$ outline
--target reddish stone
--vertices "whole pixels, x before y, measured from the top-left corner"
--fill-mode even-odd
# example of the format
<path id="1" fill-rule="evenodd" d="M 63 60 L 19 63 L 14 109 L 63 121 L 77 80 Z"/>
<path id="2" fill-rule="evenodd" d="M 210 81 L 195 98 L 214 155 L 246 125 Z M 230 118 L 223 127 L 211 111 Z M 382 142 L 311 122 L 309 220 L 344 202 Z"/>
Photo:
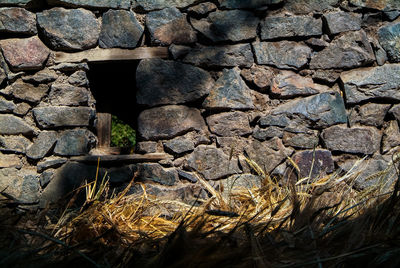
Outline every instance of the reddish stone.
<path id="1" fill-rule="evenodd" d="M 300 174 L 302 178 L 309 176 L 311 168 L 312 168 L 311 174 L 311 178 L 315 178 L 318 176 L 334 172 L 334 163 L 331 152 L 328 150 L 315 150 L 315 152 L 312 150 L 308 150 L 306 151 L 298 152 L 292 157 L 293 161 L 297 164 L 300 170 Z"/>

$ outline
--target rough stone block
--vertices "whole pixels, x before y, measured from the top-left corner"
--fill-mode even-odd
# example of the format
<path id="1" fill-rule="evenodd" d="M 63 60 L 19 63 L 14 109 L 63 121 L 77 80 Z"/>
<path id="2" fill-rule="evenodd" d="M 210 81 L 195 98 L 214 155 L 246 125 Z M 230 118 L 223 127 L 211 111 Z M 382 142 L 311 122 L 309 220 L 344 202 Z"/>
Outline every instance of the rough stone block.
<path id="1" fill-rule="evenodd" d="M 276 72 L 273 68 L 266 66 L 260 66 L 254 65 L 249 69 L 242 69 L 241 74 L 244 79 L 248 82 L 253 84 L 259 88 L 260 90 L 264 91 L 269 87 Z"/>
<path id="2" fill-rule="evenodd" d="M 323 19 L 324 19 L 326 23 L 328 28 L 329 34 L 336 34 L 347 31 L 357 31 L 361 29 L 361 14 L 350 13 L 341 11 L 339 12 L 331 12 L 323 15 Z"/>
<path id="3" fill-rule="evenodd" d="M 33 86 L 35 85 L 29 83 L 25 83 L 20 80 L 18 80 L 8 87 L 8 89 L 11 95 L 20 100 L 35 104 L 39 103 L 42 99 L 47 93 L 49 89 L 48 85 L 44 84 L 41 84 L 37 86 Z"/>
<path id="4" fill-rule="evenodd" d="M 178 174 L 175 168 L 163 168 L 160 164 L 154 163 L 139 163 L 141 164 L 132 165 L 133 172 L 138 172 L 137 179 L 139 181 L 145 182 L 149 182 L 149 181 L 158 183 L 164 185 L 170 186 L 174 185 L 179 181 Z"/>
<path id="5" fill-rule="evenodd" d="M 39 71 L 32 75 L 23 76 L 22 79 L 24 82 L 28 82 L 36 84 L 53 82 L 54 81 L 58 78 L 58 75 L 54 70 L 50 70 L 46 68 L 46 69 Z"/>
<path id="6" fill-rule="evenodd" d="M 18 155 L 12 154 L 6 154 L 0 153 L 0 169 L 3 168 L 14 168 L 12 167 L 19 169 L 22 167 L 22 163 L 21 159 Z"/>
<path id="7" fill-rule="evenodd" d="M 206 120 L 211 132 L 220 136 L 241 136 L 249 134 L 252 132 L 249 122 L 249 118 L 247 114 L 243 112 L 236 111 L 234 112 L 230 112 L 215 114 L 210 116 L 206 118 Z"/>
<path id="8" fill-rule="evenodd" d="M 22 202 L 37 202 L 39 198 L 39 183 L 38 176 L 34 170 L 28 169 L 24 169 L 18 170 L 15 168 L 5 168 L 0 170 L 0 189 L 5 189 L 4 192 L 12 196 L 18 200 Z"/>
<path id="9" fill-rule="evenodd" d="M 90 126 L 94 117 L 95 113 L 93 109 L 86 107 L 77 107 L 55 106 L 50 106 L 48 107 L 38 107 L 33 109 L 33 113 L 38 125 L 42 128 L 70 127 L 73 126 Z"/>
<path id="10" fill-rule="evenodd" d="M 0 114 L 0 135 L 16 135 L 20 134 L 27 135 L 31 135 L 34 133 L 34 129 L 29 125 L 22 119 L 13 115 L 5 114 Z"/>
<path id="11" fill-rule="evenodd" d="M 12 33 L 23 34 L 35 35 L 37 33 L 36 22 L 36 17 L 34 13 L 30 12 L 23 8 L 15 7 L 11 7 L 9 8 L 0 8 L 0 32 Z"/>
<path id="12" fill-rule="evenodd" d="M 394 62 L 400 62 L 400 48 L 399 44 L 400 40 L 400 22 L 396 23 L 394 23 L 381 27 L 378 32 L 379 41 L 384 50 L 385 50 L 387 54 L 389 59 Z"/>
<path id="13" fill-rule="evenodd" d="M 67 130 L 61 133 L 59 138 L 54 149 L 54 153 L 58 155 L 65 156 L 74 156 L 87 154 L 90 150 L 92 148 L 95 146 L 96 140 L 95 136 L 89 131 L 85 129 L 74 129 L 72 130 Z"/>
<path id="14" fill-rule="evenodd" d="M 49 153 L 56 141 L 58 136 L 56 132 L 52 131 L 42 131 L 38 136 L 34 142 L 27 150 L 26 154 L 30 159 L 34 159 L 37 160 L 42 158 L 47 154 Z"/>
<path id="15" fill-rule="evenodd" d="M 350 0 L 349 3 L 356 6 L 361 7 L 379 10 L 382 11 L 388 11 L 393 10 L 400 9 L 400 2 L 397 1 L 399 0 L 378 0 L 374 1 L 356 0 Z"/>
<path id="16" fill-rule="evenodd" d="M 137 0 L 133 2 L 133 8 L 138 8 L 136 9 L 147 11 L 158 10 L 170 7 L 183 8 L 188 7 L 198 1 L 196 0 Z"/>
<path id="17" fill-rule="evenodd" d="M 130 0 L 48 0 L 46 1 L 52 5 L 60 5 L 68 7 L 82 7 L 92 9 L 96 8 L 97 9 L 129 9 L 130 7 Z"/>
<path id="18" fill-rule="evenodd" d="M 295 153 L 292 157 L 293 161 L 297 164 L 300 170 L 300 174 L 301 178 L 307 177 L 311 174 L 310 180 L 326 174 L 332 173 L 334 170 L 334 163 L 331 152 L 328 150 L 317 149 L 319 150 L 313 150 L 303 151 Z"/>
<path id="19" fill-rule="evenodd" d="M 88 105 L 89 95 L 89 91 L 85 88 L 81 87 L 77 87 L 67 84 L 56 84 L 56 83 L 51 86 L 51 89 L 49 95 L 49 100 L 51 105 L 58 106 L 83 106 Z"/>
<path id="20" fill-rule="evenodd" d="M 283 0 L 249 0 L 245 1 L 241 0 L 218 0 L 219 3 L 221 7 L 228 9 L 242 9 L 240 8 L 247 9 L 255 9 L 264 8 L 272 4 L 278 4 L 283 2 Z"/>
<path id="21" fill-rule="evenodd" d="M 331 10 L 335 7 L 339 5 L 339 0 L 286 0 L 285 7 L 287 10 L 295 14 L 321 13 L 324 11 Z"/>
<path id="22" fill-rule="evenodd" d="M 0 112 L 5 113 L 9 113 L 13 111 L 16 107 L 16 105 L 11 101 L 9 101 L 4 98 L 0 96 Z"/>
<path id="23" fill-rule="evenodd" d="M 384 119 L 386 115 L 389 110 L 391 105 L 389 104 L 368 103 L 361 106 L 357 106 L 352 109 L 349 113 L 349 121 L 350 125 L 359 124 L 372 126 L 379 127 L 384 124 Z"/>
<path id="24" fill-rule="evenodd" d="M 163 143 L 166 150 L 167 151 L 171 152 L 174 154 L 182 154 L 188 152 L 193 151 L 195 147 L 194 141 L 186 137 L 177 137 L 173 139 L 165 142 Z"/>

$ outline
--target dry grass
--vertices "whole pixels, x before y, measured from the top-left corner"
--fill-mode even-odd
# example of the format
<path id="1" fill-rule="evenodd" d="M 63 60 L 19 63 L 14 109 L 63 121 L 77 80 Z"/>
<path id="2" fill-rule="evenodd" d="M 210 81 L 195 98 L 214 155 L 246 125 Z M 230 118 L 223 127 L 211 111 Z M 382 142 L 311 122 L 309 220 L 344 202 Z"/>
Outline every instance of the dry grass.
<path id="1" fill-rule="evenodd" d="M 6 232 L 2 232 L 2 249 L 0 253 L 0 266 L 27 267 L 68 266 L 82 264 L 95 267 L 346 267 L 350 266 L 383 267 L 397 267 L 400 263 L 400 244 L 399 189 L 398 180 L 392 185 L 387 185 L 389 173 L 398 176 L 398 172 L 392 172 L 398 165 L 400 158 L 399 153 L 383 172 L 371 175 L 371 179 L 379 178 L 378 183 L 362 192 L 352 190 L 352 184 L 359 174 L 362 160 L 357 162 L 347 174 L 336 173 L 315 179 L 301 177 L 296 184 L 281 185 L 266 174 L 252 159 L 246 159 L 249 165 L 262 179 L 262 187 L 248 189 L 233 185 L 227 189 L 229 195 L 221 194 L 198 174 L 198 180 L 211 196 L 208 200 L 197 200 L 203 205 L 193 206 L 176 201 L 160 200 L 146 192 L 145 185 L 141 184 L 143 194 L 125 196 L 134 181 L 121 193 L 104 199 L 107 192 L 107 181 L 103 179 L 86 185 L 86 203 L 78 208 L 72 208 L 72 201 L 62 213 L 49 209 L 33 217 L 19 219 L 9 201 L 4 201 L 1 225 Z M 295 173 L 299 169 L 292 160 Z"/>

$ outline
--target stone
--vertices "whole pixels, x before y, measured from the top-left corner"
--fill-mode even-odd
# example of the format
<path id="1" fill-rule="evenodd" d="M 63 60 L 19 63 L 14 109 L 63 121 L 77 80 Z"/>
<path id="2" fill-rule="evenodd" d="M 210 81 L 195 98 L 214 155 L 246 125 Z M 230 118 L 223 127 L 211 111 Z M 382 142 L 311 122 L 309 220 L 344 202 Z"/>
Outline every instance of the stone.
<path id="1" fill-rule="evenodd" d="M 388 127 L 384 130 L 383 134 L 382 143 L 382 153 L 384 154 L 388 152 L 393 148 L 400 145 L 400 133 L 399 126 L 397 121 L 390 121 Z"/>
<path id="2" fill-rule="evenodd" d="M 49 56 L 50 52 L 49 50 L 36 35 L 30 38 L 18 39 L 14 38 L 2 40 L 0 42 L 0 47 L 3 52 L 4 57 L 10 67 L 14 72 L 31 70 L 38 70 L 42 69 L 45 63 Z"/>
<path id="3" fill-rule="evenodd" d="M 100 29 L 100 24 L 93 13 L 87 10 L 81 9 L 66 9 L 57 7 L 37 13 L 37 21 L 40 32 L 51 49 L 56 50 L 74 51 L 75 50 L 84 50 L 96 46 L 99 37 Z"/>
<path id="4" fill-rule="evenodd" d="M 11 95 L 20 100 L 35 104 L 39 103 L 47 93 L 49 89 L 48 85 L 44 84 L 41 84 L 37 86 L 35 86 L 29 83 L 22 82 L 21 80 L 18 80 L 12 84 L 9 88 L 9 93 L 10 91 Z"/>
<path id="5" fill-rule="evenodd" d="M 135 181 L 148 182 L 155 182 L 164 185 L 170 186 L 174 185 L 179 181 L 178 174 L 175 168 L 163 168 L 160 164 L 156 163 L 139 163 L 141 164 L 132 165 L 133 172 L 137 172 L 138 174 Z"/>
<path id="6" fill-rule="evenodd" d="M 137 103 L 152 106 L 164 104 L 179 104 L 196 101 L 202 98 L 209 93 L 210 89 L 214 86 L 214 81 L 209 73 L 197 67 L 190 65 L 177 62 L 159 59 L 144 59 L 139 64 L 136 73 L 137 91 L 136 95 Z"/>
<path id="7" fill-rule="evenodd" d="M 396 22 L 398 23 L 392 23 L 384 26 L 379 29 L 378 32 L 379 42 L 383 48 L 386 52 L 390 61 L 395 62 L 400 62 L 400 44 L 399 46 L 400 40 L 400 22 Z"/>
<path id="8" fill-rule="evenodd" d="M 310 180 L 320 177 L 333 172 L 335 167 L 334 168 L 334 163 L 331 152 L 328 150 L 318 149 L 316 150 L 309 150 L 305 151 L 297 152 L 292 156 L 292 160 L 296 163 L 300 170 L 300 177 L 303 178 L 310 176 Z"/>
<path id="9" fill-rule="evenodd" d="M 289 37 L 300 37 L 315 36 L 322 35 L 322 19 L 316 19 L 310 16 L 296 16 L 284 17 L 268 16 L 260 23 L 261 31 L 261 40 L 265 40 L 278 38 Z"/>
<path id="10" fill-rule="evenodd" d="M 227 200 L 231 199 L 230 198 L 230 194 L 236 190 L 241 190 L 244 188 L 246 189 L 261 188 L 263 179 L 261 176 L 259 176 L 251 174 L 237 174 L 231 176 L 226 179 L 221 180 L 222 188 L 222 196 Z"/>
<path id="11" fill-rule="evenodd" d="M 40 71 L 35 73 L 36 74 L 25 76 L 23 76 L 22 79 L 25 82 L 32 83 L 36 84 L 53 82 L 54 81 L 58 78 L 58 75 L 54 70 L 44 69 Z"/>
<path id="12" fill-rule="evenodd" d="M 19 169 L 22 167 L 22 162 L 19 156 L 14 154 L 6 154 L 0 153 L 0 169 L 5 168 L 14 168 L 12 167 Z"/>
<path id="13" fill-rule="evenodd" d="M 77 70 L 89 71 L 89 68 L 88 63 L 84 62 L 85 63 L 68 63 L 65 62 L 55 65 L 49 67 L 50 70 L 52 70 L 69 73 L 70 72 L 79 71 Z"/>
<path id="14" fill-rule="evenodd" d="M 329 34 L 333 35 L 336 34 L 343 32 L 350 31 L 357 31 L 361 29 L 361 24 L 362 20 L 361 18 L 361 14 L 352 13 L 341 11 L 337 12 L 333 12 L 327 13 L 323 15 L 323 18 L 327 26 Z"/>
<path id="15" fill-rule="evenodd" d="M 236 9 L 240 8 L 247 9 L 257 9 L 265 7 L 272 4 L 278 4 L 283 2 L 283 0 L 250 0 L 246 1 L 240 0 L 218 0 L 219 3 L 221 7 L 228 9 Z"/>
<path id="16" fill-rule="evenodd" d="M 174 60 L 180 59 L 181 58 L 185 56 L 191 51 L 191 47 L 182 45 L 171 44 L 169 47 L 169 52 Z"/>
<path id="17" fill-rule="evenodd" d="M 0 151 L 10 153 L 14 153 L 25 154 L 28 147 L 32 144 L 29 139 L 26 138 L 20 135 L 16 136 L 17 135 L 7 135 L 5 136 L 0 136 Z"/>
<path id="18" fill-rule="evenodd" d="M 240 171 L 237 162 L 232 159 L 229 159 L 229 156 L 224 153 L 221 149 L 216 148 L 213 146 L 203 145 L 199 145 L 189 157 L 188 160 L 188 166 L 193 169 L 200 173 L 207 180 L 217 180 L 233 174 L 240 173 Z"/>
<path id="19" fill-rule="evenodd" d="M 242 79 L 240 75 L 240 68 L 235 68 L 233 69 L 224 69 L 222 74 L 210 91 L 209 94 L 203 103 L 203 107 L 207 109 L 214 110 L 232 109 L 241 110 L 254 109 L 253 99 L 250 90 Z"/>
<path id="20" fill-rule="evenodd" d="M 228 112 L 216 114 L 210 116 L 206 118 L 206 120 L 211 132 L 217 135 L 222 136 L 242 136 L 253 133 L 249 123 L 249 118 L 247 114 L 239 111 L 233 112 Z"/>
<path id="21" fill-rule="evenodd" d="M 89 96 L 89 92 L 86 88 L 82 87 L 76 87 L 69 84 L 62 84 L 54 83 L 51 88 L 49 95 L 49 100 L 51 105 L 56 106 L 84 106 L 88 105 Z"/>
<path id="22" fill-rule="evenodd" d="M 79 70 L 75 72 L 68 78 L 68 83 L 74 86 L 87 87 L 89 84 L 89 82 L 85 71 Z"/>
<path id="23" fill-rule="evenodd" d="M 145 154 L 152 153 L 156 153 L 157 151 L 157 142 L 149 141 L 145 141 L 141 142 L 137 142 L 135 145 L 135 149 L 137 153 L 141 153 Z"/>
<path id="24" fill-rule="evenodd" d="M 18 170 L 15 168 L 5 168 L 0 170 L 0 189 L 6 193 L 10 195 L 16 199 L 21 202 L 32 203 L 38 202 L 39 196 L 39 183 L 38 176 L 33 170 L 29 169 L 24 169 Z"/>
<path id="25" fill-rule="evenodd" d="M 71 7 L 75 8 L 80 7 L 92 9 L 129 9 L 130 7 L 130 0 L 48 0 L 46 1 L 52 5 L 59 6 L 61 6 Z"/>
<path id="26" fill-rule="evenodd" d="M 352 104 L 367 100 L 374 100 L 378 99 L 400 101 L 400 64 L 386 64 L 386 65 L 375 67 L 369 67 L 350 71 L 342 72 L 340 78 L 343 84 L 347 103 Z"/>
<path id="27" fill-rule="evenodd" d="M 144 29 L 141 25 L 137 20 L 133 12 L 129 11 L 121 10 L 109 10 L 103 14 L 102 19 L 102 23 L 101 30 L 99 38 L 99 46 L 103 48 L 111 48 L 115 47 L 124 48 L 135 48 L 139 43 L 144 31 Z"/>
<path id="28" fill-rule="evenodd" d="M 170 152 L 174 154 L 181 154 L 189 152 L 194 150 L 195 146 L 194 142 L 190 139 L 183 137 L 176 137 L 176 138 L 169 140 L 163 143 L 165 149 Z"/>
<path id="29" fill-rule="evenodd" d="M 270 89 L 271 94 L 276 97 L 283 99 L 284 98 L 292 98 L 302 96 L 307 96 L 316 94 L 328 91 L 329 89 L 328 87 L 321 85 L 315 84 L 311 78 L 301 76 L 291 71 L 281 71 L 272 81 Z"/>
<path id="30" fill-rule="evenodd" d="M 256 139 L 260 141 L 263 141 L 267 140 L 271 138 L 277 137 L 282 138 L 283 136 L 283 129 L 275 126 L 270 126 L 266 128 L 261 128 L 258 126 L 256 126 L 253 131 L 252 136 Z"/>
<path id="31" fill-rule="evenodd" d="M 383 125 L 385 116 L 389 110 L 391 105 L 389 104 L 368 103 L 361 106 L 355 106 L 351 111 L 349 115 L 349 121 L 350 125 L 359 124 L 380 127 Z"/>
<path id="32" fill-rule="evenodd" d="M 203 16 L 207 14 L 216 10 L 217 8 L 217 7 L 214 3 L 208 2 L 204 2 L 206 3 L 201 3 L 192 7 L 188 8 L 188 12 L 191 14 L 194 14 L 198 16 Z"/>
<path id="33" fill-rule="evenodd" d="M 0 32 L 4 32 L 8 33 L 19 34 L 35 35 L 37 33 L 36 22 L 36 17 L 34 13 L 30 12 L 23 8 L 15 7 L 11 7 L 7 8 L 0 8 Z"/>
<path id="34" fill-rule="evenodd" d="M 196 183 L 198 180 L 191 172 L 187 172 L 179 169 L 177 170 L 179 177 L 179 178 L 184 179 L 192 183 Z"/>
<path id="35" fill-rule="evenodd" d="M 252 12 L 240 10 L 226 10 L 221 11 L 217 11 L 209 14 L 207 18 L 199 20 L 193 18 L 190 20 L 193 27 L 205 36 L 214 42 L 227 41 L 236 42 L 253 39 L 255 38 L 257 34 L 256 30 L 259 23 L 259 20 Z"/>
<path id="36" fill-rule="evenodd" d="M 315 38 L 313 37 L 306 40 L 305 41 L 306 44 L 312 47 L 317 47 L 318 49 L 327 47 L 328 45 L 329 47 L 329 43 L 325 40 L 319 38 Z"/>
<path id="37" fill-rule="evenodd" d="M 61 166 L 67 162 L 67 159 L 65 158 L 50 156 L 39 161 L 36 166 L 37 168 L 37 172 L 41 173 L 46 170 L 52 168 L 57 168 Z"/>
<path id="38" fill-rule="evenodd" d="M 311 149 L 316 147 L 319 143 L 319 139 L 318 132 L 316 131 L 308 131 L 310 132 L 299 133 L 285 132 L 282 139 L 285 146 L 290 146 L 295 148 L 304 149 Z"/>
<path id="39" fill-rule="evenodd" d="M 261 127 L 276 126 L 281 127 L 285 127 L 289 125 L 291 123 L 289 118 L 286 115 L 282 114 L 272 115 L 274 114 L 268 114 L 270 115 L 263 116 L 259 119 L 258 123 Z"/>
<path id="40" fill-rule="evenodd" d="M 38 107 L 33 109 L 33 114 L 38 125 L 42 128 L 48 129 L 49 128 L 80 126 L 88 126 L 92 125 L 92 121 L 94 120 L 95 112 L 92 108 L 86 107 L 78 107 L 56 106 L 51 106 L 47 107 Z"/>
<path id="41" fill-rule="evenodd" d="M 9 113 L 13 111 L 16 107 L 16 104 L 15 106 L 14 102 L 6 100 L 5 98 L 0 96 L 0 112 L 3 113 Z"/>
<path id="42" fill-rule="evenodd" d="M 254 65 L 249 69 L 242 69 L 241 74 L 244 79 L 248 82 L 253 84 L 257 87 L 262 91 L 264 92 L 270 85 L 272 81 L 272 80 L 276 74 L 276 72 L 273 68 L 266 66 L 262 66 Z"/>
<path id="43" fill-rule="evenodd" d="M 158 11 L 154 11 L 147 14 L 146 19 L 146 25 L 150 33 L 151 39 L 153 43 L 157 44 L 168 45 L 173 43 L 176 44 L 185 44 L 192 43 L 196 42 L 197 38 L 196 33 L 192 28 L 188 22 L 185 14 L 181 13 L 176 7 L 171 7 Z"/>
<path id="44" fill-rule="evenodd" d="M 394 20 L 400 16 L 400 10 L 394 10 L 392 11 L 388 11 L 384 12 L 385 15 L 389 21 L 393 21 Z"/>
<path id="45" fill-rule="evenodd" d="M 18 103 L 15 108 L 13 112 L 13 113 L 17 115 L 22 116 L 26 115 L 32 107 L 28 104 L 23 102 L 22 103 Z"/>
<path id="46" fill-rule="evenodd" d="M 272 111 L 272 115 L 300 115 L 309 120 L 312 127 L 320 128 L 324 128 L 336 124 L 343 123 L 347 123 L 347 117 L 343 99 L 339 93 L 323 93 L 315 95 L 300 99 L 296 99 L 288 102 L 279 106 Z"/>
<path id="47" fill-rule="evenodd" d="M 198 66 L 211 67 L 233 67 L 237 66 L 242 67 L 251 67 L 254 62 L 253 53 L 252 53 L 250 44 L 238 44 L 234 45 L 216 46 L 212 46 L 201 48 L 196 48 L 191 50 L 188 54 L 183 60 L 184 62 L 193 64 Z"/>
<path id="48" fill-rule="evenodd" d="M 322 13 L 324 11 L 331 10 L 335 7 L 339 5 L 339 0 L 287 0 L 285 4 L 285 9 L 293 13 L 298 14 L 318 13 Z"/>
<path id="49" fill-rule="evenodd" d="M 50 171 L 46 171 L 44 172 L 40 175 L 39 180 L 40 185 L 42 188 L 42 189 L 46 187 L 52 179 L 54 175 L 54 172 Z"/>
<path id="50" fill-rule="evenodd" d="M 400 124 L 400 104 L 396 104 L 398 105 L 394 105 L 389 111 L 389 113 L 393 115 Z"/>
<path id="51" fill-rule="evenodd" d="M 0 85 L 6 80 L 7 76 L 6 72 L 5 71 L 2 67 L 1 65 L 0 67 Z"/>
<path id="52" fill-rule="evenodd" d="M 3 0 L 0 2 L 0 6 L 17 6 L 29 8 L 32 7 L 32 2 L 35 2 L 35 0 Z"/>
<path id="53" fill-rule="evenodd" d="M 375 56 L 367 36 L 365 32 L 361 30 L 362 31 L 354 31 L 346 32 L 336 37 L 330 44 L 330 45 L 321 51 L 314 54 L 311 59 L 310 64 L 310 69 L 347 69 L 359 67 L 370 64 L 375 61 Z"/>
<path id="54" fill-rule="evenodd" d="M 74 129 L 70 130 L 66 130 L 61 133 L 57 141 L 56 145 L 54 149 L 54 154 L 62 156 L 71 156 L 84 155 L 91 151 L 89 150 L 95 146 L 96 140 L 95 136 L 89 131 L 85 129 Z"/>
<path id="55" fill-rule="evenodd" d="M 185 106 L 173 105 L 169 105 L 145 110 L 141 112 L 138 118 L 138 132 L 143 139 L 147 140 L 170 139 L 194 130 L 199 131 L 205 131 L 206 127 L 204 120 L 201 115 L 199 109 L 191 108 Z"/>
<path id="56" fill-rule="evenodd" d="M 114 184 L 120 184 L 126 182 L 130 182 L 134 176 L 134 173 L 131 167 L 129 166 L 123 166 L 121 167 L 113 167 L 107 170 L 107 174 L 106 177 L 109 181 L 109 183 Z"/>
<path id="57" fill-rule="evenodd" d="M 316 70 L 312 76 L 312 78 L 316 81 L 323 81 L 321 82 L 332 84 L 336 82 L 340 76 L 340 72 L 338 72 L 334 70 Z"/>
<path id="58" fill-rule="evenodd" d="M 32 145 L 28 148 L 25 155 L 31 159 L 37 160 L 41 159 L 48 154 L 53 147 L 57 139 L 58 134 L 54 131 L 42 131 L 38 136 Z"/>
<path id="59" fill-rule="evenodd" d="M 272 65 L 284 69 L 297 69 L 301 68 L 307 64 L 309 59 L 311 56 L 311 50 L 308 46 L 292 41 L 282 41 L 278 42 L 255 42 L 252 44 L 253 46 L 257 64 L 261 64 Z"/>
<path id="60" fill-rule="evenodd" d="M 197 0 L 167 0 L 169 1 L 163 0 L 137 0 L 133 2 L 133 8 L 138 8 L 136 9 L 147 11 L 158 10 L 170 7 L 183 8 L 190 6 L 195 3 L 199 1 Z"/>
<path id="61" fill-rule="evenodd" d="M 349 0 L 349 4 L 350 3 L 355 6 L 373 9 L 376 9 L 382 11 L 389 11 L 391 10 L 400 9 L 400 3 L 396 0 L 380 0 L 374 1 L 356 0 Z"/>
<path id="62" fill-rule="evenodd" d="M 325 145 L 329 150 L 336 151 L 351 153 L 372 154 L 379 150 L 380 146 L 381 138 L 381 133 L 377 129 L 373 127 L 361 126 L 356 126 L 349 128 L 344 125 L 336 125 L 323 130 L 321 136 Z"/>
<path id="63" fill-rule="evenodd" d="M 34 133 L 34 129 L 29 125 L 22 119 L 13 115 L 5 114 L 0 114 L 0 135 L 16 135 L 20 134 L 30 136 Z"/>

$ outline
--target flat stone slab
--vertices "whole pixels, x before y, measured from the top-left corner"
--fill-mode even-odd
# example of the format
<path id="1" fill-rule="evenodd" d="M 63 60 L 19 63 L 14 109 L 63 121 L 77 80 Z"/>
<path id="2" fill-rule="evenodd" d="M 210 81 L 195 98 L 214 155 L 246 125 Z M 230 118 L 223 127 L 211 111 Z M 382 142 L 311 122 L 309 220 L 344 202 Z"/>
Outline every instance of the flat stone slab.
<path id="1" fill-rule="evenodd" d="M 398 22 L 399 23 L 394 23 L 381 27 L 378 31 L 378 33 L 379 41 L 382 46 L 386 52 L 390 60 L 394 62 L 400 62 L 400 48 L 399 44 L 400 40 L 400 23 Z"/>
<path id="2" fill-rule="evenodd" d="M 0 47 L 3 52 L 4 57 L 10 67 L 14 71 L 39 70 L 43 68 L 46 61 L 50 53 L 49 49 L 47 48 L 37 36 L 33 36 L 33 37 L 21 39 L 8 39 L 0 41 Z"/>
<path id="3" fill-rule="evenodd" d="M 159 10 L 170 7 L 183 8 L 193 4 L 199 0 L 137 0 L 132 2 L 133 6 L 132 7 L 146 11 Z"/>
<path id="4" fill-rule="evenodd" d="M 37 86 L 33 86 L 35 85 L 29 83 L 25 83 L 20 80 L 17 80 L 17 81 L 8 87 L 7 88 L 12 96 L 20 100 L 26 101 L 27 102 L 36 104 L 40 102 L 42 99 L 47 93 L 49 89 L 48 85 L 44 84 L 41 84 Z"/>
<path id="5" fill-rule="evenodd" d="M 295 14 L 321 13 L 324 11 L 326 11 L 334 9 L 334 7 L 339 5 L 339 0 L 286 0 L 285 3 L 285 9 Z"/>
<path id="6" fill-rule="evenodd" d="M 80 9 L 51 8 L 52 9 L 37 13 L 37 19 L 38 27 L 46 42 L 50 47 L 51 49 L 58 50 L 72 51 L 77 50 L 84 50 L 96 46 L 99 37 L 100 29 L 100 24 L 93 13 L 87 10 L 79 8 Z"/>
<path id="7" fill-rule="evenodd" d="M 9 101 L 0 96 L 0 112 L 5 113 L 9 113 L 13 111 L 16 107 L 16 106 L 13 101 Z"/>
<path id="8" fill-rule="evenodd" d="M 350 125 L 359 124 L 380 127 L 384 124 L 384 120 L 392 104 L 369 103 L 366 104 L 359 106 L 354 107 L 349 114 L 349 121 Z"/>
<path id="9" fill-rule="evenodd" d="M 361 14 L 358 14 L 340 11 L 341 12 L 333 12 L 327 13 L 323 15 L 323 18 L 326 23 L 328 28 L 329 34 L 336 34 L 347 31 L 357 31 L 361 29 L 361 25 L 362 21 Z"/>
<path id="10" fill-rule="evenodd" d="M 83 87 L 76 87 L 69 84 L 61 84 L 53 83 L 48 97 L 51 105 L 58 106 L 84 106 L 88 105 L 89 98 L 90 92 L 89 90 Z"/>
<path id="11" fill-rule="evenodd" d="M 386 65 L 375 67 L 364 68 L 342 72 L 340 78 L 343 83 L 346 95 L 346 102 L 352 104 L 367 100 L 373 100 L 382 99 L 400 101 L 400 64 L 386 64 Z"/>
<path id="12" fill-rule="evenodd" d="M 0 114 L 0 135 L 16 135 L 20 134 L 27 135 L 31 135 L 34 133 L 34 129 L 29 125 L 22 119 L 13 115 L 7 114 Z"/>
<path id="13" fill-rule="evenodd" d="M 13 7 L 8 8 L 0 8 L 0 32 L 23 34 L 35 35 L 37 33 L 36 22 L 36 17 L 34 13 L 30 12 L 23 8 Z"/>
<path id="14" fill-rule="evenodd" d="M 56 145 L 54 149 L 54 154 L 62 156 L 71 156 L 84 155 L 88 153 L 91 148 L 95 146 L 96 140 L 95 136 L 89 131 L 85 129 L 73 129 L 71 130 L 66 130 L 61 133 L 57 141 Z"/>
<path id="15" fill-rule="evenodd" d="M 292 157 L 293 161 L 297 164 L 300 170 L 300 174 L 301 178 L 309 177 L 311 174 L 311 180 L 316 178 L 333 172 L 335 167 L 331 152 L 328 150 L 316 149 L 318 150 L 311 150 L 303 151 L 295 153 Z"/>
<path id="16" fill-rule="evenodd" d="M 61 127 L 82 126 L 90 126 L 91 122 L 94 118 L 95 112 L 92 108 L 86 107 L 78 107 L 56 106 L 50 106 L 48 107 L 38 107 L 33 109 L 33 114 L 39 126 L 46 129 L 51 128 Z"/>
<path id="17" fill-rule="evenodd" d="M 351 0 L 348 2 L 355 6 L 362 7 L 379 10 L 383 11 L 400 10 L 400 2 L 396 0 L 379 0 L 375 1 L 355 0 Z"/>
<path id="18" fill-rule="evenodd" d="M 129 9 L 130 7 L 130 0 L 47 0 L 48 3 L 52 5 L 60 6 L 72 7 L 76 8 L 77 7 L 81 7 L 95 9 Z"/>
<path id="19" fill-rule="evenodd" d="M 221 7 L 228 9 L 241 9 L 239 8 L 248 9 L 255 9 L 265 7 L 272 4 L 278 4 L 284 1 L 282 0 L 249 0 L 245 1 L 241 0 L 218 0 L 219 3 Z"/>
<path id="20" fill-rule="evenodd" d="M 30 203 L 34 203 L 38 202 L 39 196 L 39 188 L 40 190 L 38 175 L 35 170 L 29 169 L 24 168 L 19 170 L 15 168 L 4 168 L 0 170 L 0 188 L 6 193 L 17 199 L 18 201 Z"/>
<path id="21" fill-rule="evenodd" d="M 216 134 L 220 136 L 241 136 L 249 134 L 253 131 L 252 130 L 249 123 L 249 119 L 247 114 L 239 111 L 230 112 L 215 114 L 210 116 L 206 118 L 206 120 L 211 132 Z"/>
<path id="22" fill-rule="evenodd" d="M 42 159 L 45 155 L 49 153 L 56 141 L 58 136 L 56 132 L 54 131 L 42 131 L 38 136 L 34 142 L 27 150 L 26 154 L 30 159 L 34 159 L 37 160 Z"/>
<path id="23" fill-rule="evenodd" d="M 192 102 L 200 99 L 207 95 L 214 84 L 214 81 L 209 73 L 197 67 L 187 64 L 159 59 L 149 59 L 140 61 L 136 73 L 137 91 L 136 98 L 138 104 L 142 104 L 150 106 L 154 106 L 162 104 L 180 104 L 188 102 Z"/>
<path id="24" fill-rule="evenodd" d="M 31 144 L 32 144 L 30 140 L 25 137 L 21 135 L 2 135 L 4 136 L 0 136 L 0 151 L 17 154 L 25 154 L 27 150 Z"/>
<path id="25" fill-rule="evenodd" d="M 178 173 L 175 168 L 163 168 L 160 164 L 156 163 L 139 163 L 141 164 L 132 165 L 132 171 L 138 173 L 137 177 L 137 181 L 148 182 L 154 182 L 158 183 L 162 185 L 172 186 L 176 184 L 179 180 Z"/>

